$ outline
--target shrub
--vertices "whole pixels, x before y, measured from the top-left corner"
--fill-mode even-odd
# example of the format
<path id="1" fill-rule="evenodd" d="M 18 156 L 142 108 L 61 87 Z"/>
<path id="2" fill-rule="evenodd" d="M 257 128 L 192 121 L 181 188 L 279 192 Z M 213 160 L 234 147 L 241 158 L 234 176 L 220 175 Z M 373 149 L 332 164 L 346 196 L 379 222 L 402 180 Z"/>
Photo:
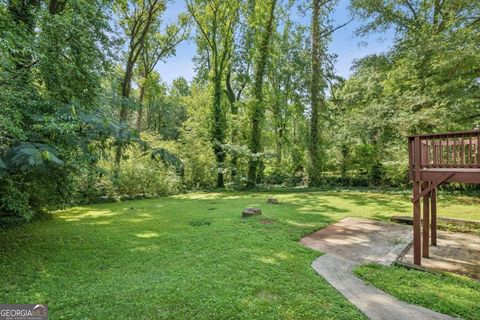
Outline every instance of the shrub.
<path id="1" fill-rule="evenodd" d="M 385 183 L 393 187 L 406 187 L 409 185 L 408 168 L 408 164 L 404 163 L 394 162 L 390 162 L 388 163 L 384 163 L 384 177 Z"/>
<path id="2" fill-rule="evenodd" d="M 104 190 L 103 195 L 114 197 L 129 196 L 131 197 L 141 195 L 147 197 L 171 195 L 181 191 L 181 178 L 175 174 L 175 170 L 158 161 L 151 158 L 150 154 L 143 152 L 139 147 L 131 146 L 125 153 L 125 158 L 121 161 L 120 168 L 116 176 L 114 163 L 108 159 L 101 160 L 99 164 L 105 173 L 100 180 L 97 187 L 101 190 Z"/>
<path id="3" fill-rule="evenodd" d="M 1 196 L 0 201 L 0 216 L 7 216 L 20 218 L 26 221 L 30 220 L 33 216 L 33 212 L 30 208 L 29 201 L 29 194 L 18 189 L 16 184 L 13 183 L 13 181 L 7 178 L 3 178 L 0 182 L 0 192 Z"/>
<path id="4" fill-rule="evenodd" d="M 147 160 L 140 161 L 136 161 L 127 161 L 122 164 L 118 177 L 110 179 L 114 182 L 111 188 L 107 188 L 107 192 L 110 195 L 126 195 L 133 196 L 142 194 L 146 196 L 164 196 L 174 194 L 180 192 L 180 178 L 168 169 L 164 168 L 160 165 Z"/>

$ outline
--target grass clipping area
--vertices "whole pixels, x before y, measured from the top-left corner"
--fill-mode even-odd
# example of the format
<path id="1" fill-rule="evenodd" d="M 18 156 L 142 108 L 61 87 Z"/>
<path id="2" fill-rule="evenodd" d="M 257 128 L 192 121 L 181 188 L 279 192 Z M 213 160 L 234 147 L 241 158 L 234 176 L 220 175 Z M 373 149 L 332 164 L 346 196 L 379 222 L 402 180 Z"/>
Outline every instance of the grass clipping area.
<path id="1" fill-rule="evenodd" d="M 460 317 L 467 320 L 473 320 L 480 319 L 480 282 L 464 277 L 451 274 L 439 274 L 408 269 L 403 267 L 389 267 L 372 264 L 368 264 L 356 267 L 355 274 L 370 284 L 406 302 L 419 305 L 446 314 L 456 317 Z"/>

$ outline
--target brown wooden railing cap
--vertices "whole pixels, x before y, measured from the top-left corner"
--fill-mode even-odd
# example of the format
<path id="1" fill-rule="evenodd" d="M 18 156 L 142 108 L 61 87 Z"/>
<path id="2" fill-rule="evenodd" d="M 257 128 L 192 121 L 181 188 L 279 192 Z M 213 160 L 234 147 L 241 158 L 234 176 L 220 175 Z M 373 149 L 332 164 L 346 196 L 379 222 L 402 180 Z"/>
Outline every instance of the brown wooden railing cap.
<path id="1" fill-rule="evenodd" d="M 453 132 L 443 133 L 421 134 L 416 135 L 412 135 L 407 138 L 412 139 L 416 137 L 425 138 L 435 137 L 444 136 L 458 136 L 465 135 L 476 134 L 480 133 L 480 129 L 474 129 L 476 130 L 466 131 Z"/>

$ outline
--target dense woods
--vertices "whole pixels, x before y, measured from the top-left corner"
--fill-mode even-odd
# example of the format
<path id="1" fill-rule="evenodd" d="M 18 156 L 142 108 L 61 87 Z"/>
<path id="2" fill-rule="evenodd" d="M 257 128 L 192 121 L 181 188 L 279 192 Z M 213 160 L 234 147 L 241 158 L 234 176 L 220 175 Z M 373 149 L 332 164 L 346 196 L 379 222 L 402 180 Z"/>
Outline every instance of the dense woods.
<path id="1" fill-rule="evenodd" d="M 338 76 L 333 67 L 336 56 L 328 52 L 329 41 L 348 21 L 332 21 L 331 16 L 337 1 L 227 0 L 186 0 L 184 12 L 171 24 L 164 23 L 164 14 L 170 4 L 167 0 L 8 0 L 0 2 L 0 215 L 28 220 L 44 209 L 114 197 L 157 196 L 210 187 L 249 188 L 268 185 L 302 186 L 404 186 L 408 185 L 406 137 L 413 133 L 470 130 L 480 126 L 480 4 L 470 0 L 351 0 L 351 17 L 363 23 L 356 36 L 392 29 L 396 32 L 390 51 L 356 60 L 348 80 Z M 181 77 L 166 85 L 157 64 L 176 53 L 177 44 L 188 40 L 196 45 L 195 76 L 191 82 Z"/>

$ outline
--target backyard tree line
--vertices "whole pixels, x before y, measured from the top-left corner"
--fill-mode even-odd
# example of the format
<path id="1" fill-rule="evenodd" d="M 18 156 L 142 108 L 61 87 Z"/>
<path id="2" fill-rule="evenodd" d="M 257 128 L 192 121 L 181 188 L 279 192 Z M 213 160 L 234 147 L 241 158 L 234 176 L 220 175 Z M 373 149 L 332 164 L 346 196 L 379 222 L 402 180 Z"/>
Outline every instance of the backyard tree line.
<path id="1" fill-rule="evenodd" d="M 351 20 L 333 21 L 330 15 L 338 4 L 336 0 L 185 0 L 185 10 L 173 21 L 166 21 L 165 13 L 171 3 L 164 0 L 0 0 L 0 215 L 29 219 L 39 210 L 112 197 L 157 196 L 210 187 L 243 188 L 270 185 L 408 186 L 406 136 L 416 133 L 474 129 L 480 125 L 480 6 L 476 0 L 351 0 L 350 7 L 352 18 L 362 23 L 352 47 L 370 32 L 394 30 L 394 43 L 389 51 L 356 60 L 348 80 L 336 75 L 334 67 L 336 56 L 328 50 L 329 42 Z M 188 41 L 196 46 L 195 76 L 192 81 L 179 78 L 166 85 L 159 63 L 176 54 L 178 44 Z"/>

